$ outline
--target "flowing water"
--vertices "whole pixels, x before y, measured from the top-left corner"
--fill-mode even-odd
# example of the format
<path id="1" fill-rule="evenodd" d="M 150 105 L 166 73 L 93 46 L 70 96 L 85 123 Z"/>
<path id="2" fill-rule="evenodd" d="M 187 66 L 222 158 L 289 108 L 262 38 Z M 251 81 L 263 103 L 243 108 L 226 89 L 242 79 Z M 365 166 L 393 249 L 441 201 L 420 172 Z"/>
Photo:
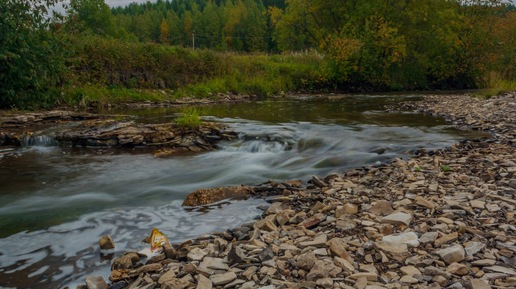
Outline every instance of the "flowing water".
<path id="1" fill-rule="evenodd" d="M 59 147 L 51 137 L 54 128 L 39 132 L 24 141 L 25 146 L 13 155 L 0 158 L 0 288 L 59 288 L 69 285 L 72 289 L 88 275 L 101 275 L 107 278 L 111 260 L 100 256 L 97 239 L 104 234 L 110 234 L 116 243 L 116 254 L 146 247 L 141 241 L 155 227 L 159 228 L 175 243 L 210 232 L 221 231 L 250 221 L 260 215 L 259 206 L 266 203 L 262 199 L 225 203 L 209 211 L 188 211 L 179 206 L 189 192 L 201 188 L 246 184 L 259 184 L 269 180 L 308 179 L 313 175 L 321 176 L 349 168 L 391 161 L 394 157 L 409 157 L 416 149 L 445 147 L 461 139 L 485 136 L 477 132 L 456 130 L 441 119 L 405 112 L 391 113 L 385 112 L 384 105 L 396 103 L 408 97 L 382 96 L 365 96 L 343 97 L 332 96 L 320 98 L 266 100 L 248 103 L 202 107 L 206 120 L 225 122 L 240 134 L 236 141 L 220 143 L 219 150 L 198 155 L 160 159 L 143 150 L 77 149 Z M 177 116 L 177 109 L 151 109 L 120 112 L 131 115 L 138 122 L 166 122 Z"/>

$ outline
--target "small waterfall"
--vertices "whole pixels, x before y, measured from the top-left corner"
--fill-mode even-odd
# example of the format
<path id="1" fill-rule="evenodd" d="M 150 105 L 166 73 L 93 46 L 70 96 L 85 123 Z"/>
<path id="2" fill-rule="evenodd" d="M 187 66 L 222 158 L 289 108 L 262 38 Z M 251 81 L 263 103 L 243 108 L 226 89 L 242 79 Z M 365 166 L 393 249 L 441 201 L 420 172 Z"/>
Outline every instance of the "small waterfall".
<path id="1" fill-rule="evenodd" d="M 44 147 L 57 146 L 57 142 L 53 137 L 46 135 L 26 135 L 23 139 L 21 143 L 23 148 L 24 147 Z"/>
<path id="2" fill-rule="evenodd" d="M 260 153 L 278 153 L 291 150 L 292 145 L 287 142 L 279 142 L 275 141 L 271 142 L 261 141 L 263 140 L 256 140 L 254 141 L 249 141 L 241 143 L 237 146 L 230 146 L 225 148 L 224 150 L 234 152 L 239 152 Z"/>

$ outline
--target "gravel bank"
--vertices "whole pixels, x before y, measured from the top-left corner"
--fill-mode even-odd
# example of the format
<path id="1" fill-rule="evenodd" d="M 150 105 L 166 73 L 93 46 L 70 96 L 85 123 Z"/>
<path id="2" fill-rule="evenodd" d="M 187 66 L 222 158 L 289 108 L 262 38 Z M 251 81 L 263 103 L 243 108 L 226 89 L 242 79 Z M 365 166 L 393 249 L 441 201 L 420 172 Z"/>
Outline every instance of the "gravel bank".
<path id="1" fill-rule="evenodd" d="M 426 96 L 422 102 L 404 104 L 408 108 L 422 112 L 442 115 L 459 126 L 492 131 L 494 138 L 487 140 L 467 140 L 445 149 L 434 151 L 423 151 L 408 161 L 398 159 L 386 166 L 355 169 L 321 178 L 314 177 L 308 185 L 293 181 L 282 183 L 270 183 L 254 188 L 264 192 L 269 191 L 275 195 L 269 199 L 271 204 L 264 212 L 261 220 L 226 232 L 212 234 L 177 245 L 165 246 L 163 253 L 148 261 L 132 252 L 114 259 L 109 285 L 100 277 L 87 277 L 86 284 L 77 288 L 129 288 L 133 289 L 170 288 L 350 288 L 365 289 L 394 288 L 516 288 L 516 131 L 516 92 L 488 100 L 473 99 L 468 95 Z"/>

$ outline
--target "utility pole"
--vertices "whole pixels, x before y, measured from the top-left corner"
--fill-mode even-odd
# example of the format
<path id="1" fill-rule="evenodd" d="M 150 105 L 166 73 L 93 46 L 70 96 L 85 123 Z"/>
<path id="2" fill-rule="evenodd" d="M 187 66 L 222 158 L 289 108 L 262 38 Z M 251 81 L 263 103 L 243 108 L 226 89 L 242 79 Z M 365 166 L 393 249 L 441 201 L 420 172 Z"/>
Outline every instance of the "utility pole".
<path id="1" fill-rule="evenodd" d="M 194 51 L 195 49 L 195 30 L 193 30 L 192 33 L 192 47 Z"/>

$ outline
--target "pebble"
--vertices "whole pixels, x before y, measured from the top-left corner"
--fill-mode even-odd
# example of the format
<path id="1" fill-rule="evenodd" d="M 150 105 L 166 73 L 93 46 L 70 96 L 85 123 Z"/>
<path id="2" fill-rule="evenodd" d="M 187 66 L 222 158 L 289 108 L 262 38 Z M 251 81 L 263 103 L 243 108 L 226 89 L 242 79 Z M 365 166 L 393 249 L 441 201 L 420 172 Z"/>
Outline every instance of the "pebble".
<path id="1" fill-rule="evenodd" d="M 403 233 L 394 235 L 383 236 L 382 241 L 390 242 L 395 243 L 405 244 L 409 247 L 418 247 L 420 243 L 417 234 L 413 232 L 405 232 L 407 233 Z"/>
<path id="2" fill-rule="evenodd" d="M 439 250 L 437 253 L 441 258 L 444 261 L 448 264 L 454 263 L 455 262 L 459 262 L 465 259 L 465 252 L 463 247 L 459 244 L 455 244 L 455 245 Z"/>
<path id="3" fill-rule="evenodd" d="M 391 214 L 382 218 L 380 223 L 385 223 L 397 225 L 403 224 L 401 225 L 409 226 L 411 219 L 412 221 L 412 216 L 409 214 L 402 212 L 397 212 L 392 214 Z"/>
<path id="4" fill-rule="evenodd" d="M 454 262 L 449 265 L 446 270 L 448 272 L 455 275 L 459 275 L 461 276 L 466 275 L 469 273 L 469 269 L 466 265 Z"/>
<path id="5" fill-rule="evenodd" d="M 236 276 L 235 272 L 230 271 L 222 274 L 217 274 L 210 276 L 210 279 L 214 286 L 215 285 L 224 285 L 233 281 L 236 279 L 237 279 L 237 274 Z"/>

